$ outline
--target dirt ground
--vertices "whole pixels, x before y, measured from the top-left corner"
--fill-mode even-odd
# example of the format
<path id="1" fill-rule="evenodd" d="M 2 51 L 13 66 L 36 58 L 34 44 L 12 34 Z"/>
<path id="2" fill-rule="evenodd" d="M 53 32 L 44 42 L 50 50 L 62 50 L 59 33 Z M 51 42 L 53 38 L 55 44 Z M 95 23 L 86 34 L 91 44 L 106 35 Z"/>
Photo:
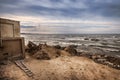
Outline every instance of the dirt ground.
<path id="1" fill-rule="evenodd" d="M 113 68 L 110 67 L 106 65 L 101 64 L 94 62 L 94 60 L 88 58 L 90 57 L 81 56 L 77 56 L 76 52 L 73 48 L 67 47 L 65 50 L 57 49 L 52 46 L 44 45 L 40 45 L 38 46 L 32 43 L 28 46 L 30 47 L 26 50 L 30 53 L 26 53 L 26 58 L 24 59 L 24 63 L 27 67 L 28 68 L 34 73 L 34 77 L 35 79 L 29 77 L 19 68 L 12 62 L 8 61 L 8 62 L 2 65 L 0 65 L 0 80 L 120 80 L 120 70 Z M 93 55 L 92 57 L 94 57 Z M 76 55 L 73 55 L 74 54 Z"/>
<path id="2" fill-rule="evenodd" d="M 48 60 L 40 60 L 34 59 L 28 56 L 24 61 L 25 65 L 36 75 L 34 77 L 38 79 L 39 80 L 120 80 L 120 70 L 114 69 L 104 65 L 96 63 L 92 60 L 84 57 L 70 56 L 59 57 L 54 59 Z M 2 77 L 6 77 L 10 78 L 7 80 L 33 80 L 28 77 L 27 77 L 25 73 L 21 70 L 13 63 L 9 63 L 9 64 L 1 66 L 2 70 L 4 70 L 4 76 Z M 0 80 L 5 80 L 1 78 Z"/>

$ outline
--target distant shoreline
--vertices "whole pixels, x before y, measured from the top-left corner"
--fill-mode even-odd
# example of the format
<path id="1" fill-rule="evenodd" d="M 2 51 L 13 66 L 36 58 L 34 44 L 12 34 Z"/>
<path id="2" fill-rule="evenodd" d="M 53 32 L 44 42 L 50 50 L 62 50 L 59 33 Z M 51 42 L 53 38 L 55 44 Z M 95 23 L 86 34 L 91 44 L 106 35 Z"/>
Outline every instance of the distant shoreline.
<path id="1" fill-rule="evenodd" d="M 100 34 L 102 33 L 91 34 L 93 33 L 89 33 L 81 34 L 83 33 L 79 34 L 81 33 L 77 33 L 65 34 L 67 33 L 61 34 L 47 34 L 35 33 L 19 33 L 21 34 L 25 34 L 30 35 L 28 34 L 37 35 L 120 35 L 120 33 L 114 33 L 112 34 L 106 33 Z"/>

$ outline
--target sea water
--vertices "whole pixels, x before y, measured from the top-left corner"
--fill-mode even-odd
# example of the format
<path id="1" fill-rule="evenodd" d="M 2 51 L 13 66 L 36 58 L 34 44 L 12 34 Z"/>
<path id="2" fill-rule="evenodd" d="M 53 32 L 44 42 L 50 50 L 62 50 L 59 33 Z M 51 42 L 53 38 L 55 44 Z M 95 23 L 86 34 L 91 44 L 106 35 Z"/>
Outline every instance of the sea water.
<path id="1" fill-rule="evenodd" d="M 38 45 L 39 44 L 45 44 L 45 43 L 52 46 L 59 45 L 63 47 L 71 45 L 73 45 L 77 46 L 77 50 L 80 51 L 87 51 L 93 53 L 102 53 L 115 55 L 120 56 L 120 34 L 37 34 L 25 33 L 20 35 L 23 37 L 25 37 L 25 44 L 27 45 L 29 41 L 31 41 Z"/>

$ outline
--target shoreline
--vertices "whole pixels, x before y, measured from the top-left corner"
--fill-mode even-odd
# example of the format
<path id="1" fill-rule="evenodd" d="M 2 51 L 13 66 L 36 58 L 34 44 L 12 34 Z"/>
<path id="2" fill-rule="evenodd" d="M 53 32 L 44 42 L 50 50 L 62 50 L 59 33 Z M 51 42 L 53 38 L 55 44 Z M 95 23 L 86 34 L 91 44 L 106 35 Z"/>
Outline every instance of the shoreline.
<path id="1" fill-rule="evenodd" d="M 70 45 L 66 47 L 62 47 L 59 45 L 54 46 L 50 46 L 46 44 L 41 44 L 37 45 L 30 41 L 29 40 L 28 47 L 26 50 L 27 52 L 33 55 L 36 54 L 37 57 L 37 54 L 41 56 L 38 57 L 44 57 L 44 52 L 45 51 L 47 57 L 49 57 L 49 56 L 52 52 L 55 59 L 56 58 L 60 56 L 62 55 L 59 55 L 63 53 L 58 53 L 61 51 L 59 50 L 67 52 L 69 52 L 63 55 L 67 56 L 65 55 L 74 56 L 79 56 L 77 57 L 81 56 L 86 57 L 90 59 L 91 59 L 97 63 L 98 63 L 109 66 L 110 67 L 120 70 L 120 58 L 119 57 L 111 56 L 113 55 L 108 55 L 104 53 L 102 54 L 98 54 L 94 53 L 90 54 L 90 52 L 87 53 L 83 52 L 79 52 L 76 50 L 76 46 L 72 45 Z M 46 50 L 47 52 L 47 47 L 51 48 L 53 51 L 53 53 L 50 49 L 49 51 L 51 51 L 47 53 Z M 53 59 L 51 57 L 48 59 Z M 44 50 L 42 48 L 44 47 Z M 42 50 L 43 52 L 41 52 Z M 57 57 L 55 57 L 56 55 Z"/>

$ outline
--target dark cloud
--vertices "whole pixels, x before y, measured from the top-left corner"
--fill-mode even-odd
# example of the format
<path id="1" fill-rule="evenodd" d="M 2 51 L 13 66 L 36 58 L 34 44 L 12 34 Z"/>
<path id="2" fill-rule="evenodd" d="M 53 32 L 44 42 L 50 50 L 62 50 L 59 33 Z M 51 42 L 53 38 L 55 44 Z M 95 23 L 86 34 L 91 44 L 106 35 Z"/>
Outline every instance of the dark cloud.
<path id="1" fill-rule="evenodd" d="M 36 22 L 40 22 L 38 18 L 44 18 L 52 21 L 53 20 L 60 20 L 66 21 L 65 24 L 61 22 L 59 22 L 55 24 L 51 22 L 46 25 L 44 25 L 40 28 L 33 26 L 21 26 L 22 31 L 25 32 L 38 32 L 55 33 L 112 33 L 110 32 L 119 33 L 120 31 L 119 25 L 120 18 L 120 0 L 0 0 L 0 18 L 2 15 L 6 15 L 7 16 L 8 14 L 17 16 L 21 16 L 24 18 L 25 15 L 25 17 L 32 16 L 29 18 L 25 18 L 26 19 L 32 19 L 27 21 L 23 20 L 23 23 L 25 23 L 28 25 L 33 24 L 37 18 L 38 21 Z M 84 23 L 78 23 L 80 24 L 75 23 L 71 23 L 72 21 L 72 19 L 75 20 L 74 22 L 78 20 L 80 20 Z M 108 22 L 110 21 L 110 20 L 116 22 L 118 25 L 116 25 Z M 99 18 L 96 17 L 100 17 L 103 22 L 103 25 L 102 22 L 98 23 L 97 24 L 97 20 L 99 22 Z M 96 19 L 92 22 L 88 22 L 91 21 L 92 21 L 93 18 Z M 104 19 L 106 22 L 106 24 L 104 24 Z M 84 20 L 86 20 L 85 24 L 84 21 Z M 68 19 L 68 23 L 66 23 L 67 21 Z M 31 18 L 36 18 L 34 19 Z M 42 21 L 41 19 L 40 21 Z M 71 22 L 69 22 L 70 20 Z"/>
<path id="2" fill-rule="evenodd" d="M 31 2 L 24 0 L 0 0 L 0 14 L 11 14 L 28 15 L 41 16 L 45 16 L 54 18 L 58 17 L 65 18 L 73 18 L 75 19 L 82 18 L 80 19 L 85 18 L 93 18 L 93 16 L 100 16 L 105 18 L 118 19 L 120 18 L 120 0 L 66 0 L 66 2 L 62 0 L 46 0 L 45 4 L 49 6 L 43 6 L 43 4 L 44 3 L 32 4 Z M 77 6 L 77 8 L 75 5 L 78 3 L 82 3 L 86 5 L 85 6 L 88 8 L 84 8 L 80 7 L 81 5 L 81 4 Z M 39 1 L 40 2 L 44 0 L 33 0 L 33 3 L 35 3 L 35 1 Z M 61 9 L 61 6 L 59 9 L 59 6 L 62 5 L 63 5 Z M 60 5 L 56 6 L 54 5 L 59 4 L 60 4 Z M 52 7 L 48 7 L 51 6 L 50 3 L 51 5 L 52 3 Z M 74 5 L 75 7 L 70 7 Z M 22 5 L 23 4 L 25 5 Z"/>
<path id="3" fill-rule="evenodd" d="M 19 13 L 21 12 L 17 10 L 21 9 L 22 6 L 19 4 L 24 3 L 24 0 L 0 0 L 0 14 L 8 14 Z M 23 10 L 24 10 L 24 9 L 23 8 Z M 18 11 L 18 12 L 17 13 L 17 11 Z"/>
<path id="4" fill-rule="evenodd" d="M 118 0 L 113 0 L 110 2 L 104 2 L 106 1 L 100 2 L 93 2 L 89 3 L 89 7 L 88 11 L 91 13 L 98 15 L 100 15 L 104 17 L 109 17 L 116 18 L 120 18 L 120 1 Z"/>
<path id="5" fill-rule="evenodd" d="M 72 17 L 73 19 L 73 17 L 77 18 L 79 15 L 79 17 L 84 13 L 84 9 L 77 9 L 73 8 L 63 9 L 56 9 L 50 8 L 39 6 L 29 6 L 28 8 L 29 10 L 38 14 L 45 15 L 50 15 L 56 17 L 54 16 L 58 16 L 61 17 L 59 16 L 66 17 Z M 81 14 L 81 15 L 80 16 L 80 14 Z"/>
<path id="6" fill-rule="evenodd" d="M 11 4 L 15 4 L 20 2 L 20 0 L 0 0 L 0 5 Z"/>

